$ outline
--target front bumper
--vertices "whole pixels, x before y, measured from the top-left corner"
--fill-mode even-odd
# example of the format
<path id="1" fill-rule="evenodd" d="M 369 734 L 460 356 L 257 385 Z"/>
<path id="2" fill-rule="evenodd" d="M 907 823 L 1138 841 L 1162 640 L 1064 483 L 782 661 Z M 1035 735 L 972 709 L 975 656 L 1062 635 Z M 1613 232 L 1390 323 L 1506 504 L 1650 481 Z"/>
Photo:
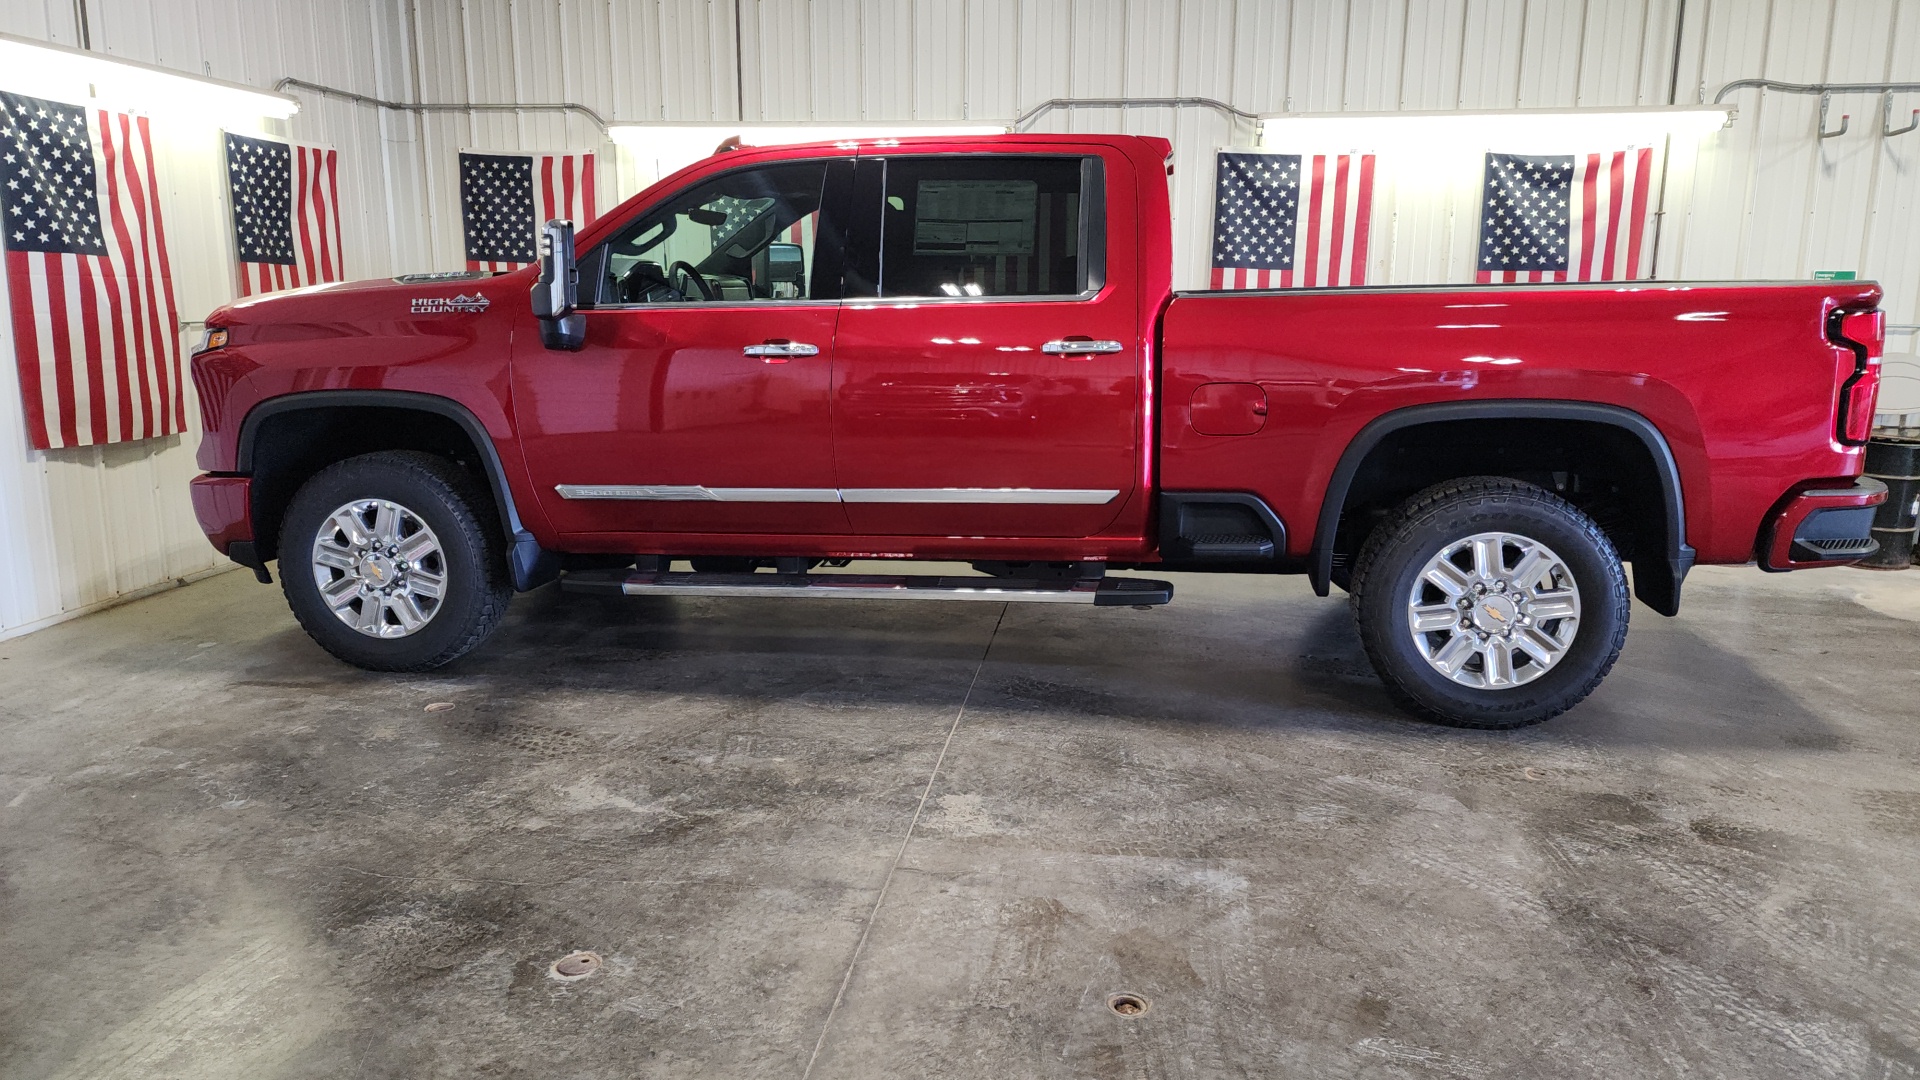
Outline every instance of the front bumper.
<path id="1" fill-rule="evenodd" d="M 190 482 L 191 499 L 198 523 L 216 550 L 245 565 L 252 566 L 254 532 L 251 518 L 250 477 L 202 473 Z"/>
<path id="2" fill-rule="evenodd" d="M 1871 532 L 1875 508 L 1889 497 L 1886 485 L 1871 477 L 1858 477 L 1848 487 L 1818 482 L 1791 493 L 1769 517 L 1758 548 L 1761 568 L 1775 572 L 1851 564 L 1874 553 L 1879 547 Z"/>

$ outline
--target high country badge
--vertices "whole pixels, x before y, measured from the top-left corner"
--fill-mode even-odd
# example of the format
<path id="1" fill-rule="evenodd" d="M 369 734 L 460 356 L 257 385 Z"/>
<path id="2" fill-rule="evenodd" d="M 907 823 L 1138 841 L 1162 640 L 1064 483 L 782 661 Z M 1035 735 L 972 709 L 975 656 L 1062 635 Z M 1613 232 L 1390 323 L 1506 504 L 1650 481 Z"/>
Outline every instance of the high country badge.
<path id="1" fill-rule="evenodd" d="M 411 313 L 418 314 L 483 313 L 491 302 L 484 296 L 479 294 L 468 295 L 463 294 L 450 297 L 414 298 L 411 302 Z"/>

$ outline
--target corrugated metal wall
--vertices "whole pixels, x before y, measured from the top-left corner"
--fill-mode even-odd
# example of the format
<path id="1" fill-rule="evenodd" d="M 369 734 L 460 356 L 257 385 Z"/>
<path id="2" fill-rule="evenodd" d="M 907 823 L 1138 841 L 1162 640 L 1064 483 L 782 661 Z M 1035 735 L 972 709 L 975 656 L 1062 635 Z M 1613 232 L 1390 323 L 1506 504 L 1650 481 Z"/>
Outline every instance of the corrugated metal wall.
<path id="1" fill-rule="evenodd" d="M 197 427 L 183 436 L 93 448 L 34 453 L 26 445 L 10 326 L 0 319 L 0 637 L 151 587 L 230 565 L 211 550 L 195 523 L 185 492 L 194 467 Z M 288 74 L 372 93 L 406 93 L 391 75 L 410 64 L 400 7 L 385 0 L 335 0 L 322 4 L 288 0 L 87 0 L 92 47 L 112 55 L 266 87 Z M 279 134 L 341 149 L 344 254 L 350 275 L 388 274 L 396 249 L 417 261 L 425 247 L 405 230 L 419 219 L 419 199 L 408 148 L 375 110 L 311 98 L 292 121 L 268 125 Z M 154 127 L 159 173 L 166 184 L 162 203 L 181 318 L 196 319 L 234 294 L 217 129 L 188 119 L 155 117 Z M 73 0 L 0 0 L 0 30 L 76 46 L 80 44 Z M 398 145 L 402 160 L 390 186 L 388 156 Z M 26 94 L 33 86 L 6 86 Z"/>
<path id="2" fill-rule="evenodd" d="M 1794 81 L 1920 79 L 1920 0 L 1540 0 L 738 0 L 414 0 L 411 6 L 428 100 L 574 99 L 618 120 L 826 122 L 1009 118 L 1049 97 L 1210 96 L 1259 113 L 1647 105 L 1701 102 L 1731 79 L 1761 76 Z M 1847 268 L 1885 281 L 1895 322 L 1920 320 L 1920 247 L 1907 217 L 1920 199 L 1920 134 L 1882 139 L 1877 97 L 1837 98 L 1835 109 L 1855 116 L 1846 137 L 1815 139 L 1816 98 L 1749 91 L 1735 95 L 1742 114 L 1732 129 L 1674 153 L 1658 271 L 1668 277 L 1784 277 Z M 1179 278 L 1185 286 L 1203 283 L 1212 151 L 1251 142 L 1252 130 L 1209 111 L 1137 108 L 1051 112 L 1038 130 L 1120 130 L 1174 139 Z M 449 153 L 460 146 L 597 148 L 607 155 L 611 189 L 630 194 L 649 174 L 619 161 L 589 123 L 532 117 L 434 120 L 421 143 L 437 170 L 432 207 L 455 206 Z M 1380 250 L 1390 281 L 1457 277 L 1469 256 L 1448 216 L 1425 212 L 1377 222 L 1393 239 Z M 457 222 L 437 214 L 432 251 L 438 266 L 457 258 Z M 1920 105 L 1914 94 L 1896 112 Z"/>
<path id="3" fill-rule="evenodd" d="M 89 0 L 95 45 L 117 54 L 267 86 L 286 73 L 385 97 L 436 102 L 575 101 L 624 122 L 1005 120 L 1050 97 L 1208 96 L 1254 112 L 1648 105 L 1706 100 L 1726 81 L 1756 75 L 1796 81 L 1920 79 L 1920 0 L 1635 0 L 331 0 Z M 1920 322 L 1920 133 L 1883 140 L 1876 97 L 1835 99 L 1855 119 L 1843 138 L 1815 139 L 1816 99 L 1746 90 L 1733 128 L 1675 152 L 1658 268 L 1663 277 L 1781 277 L 1848 268 L 1886 282 L 1894 322 Z M 190 438 L 173 444 L 0 460 L 0 631 L 212 564 L 178 493 L 190 470 Z M 349 268 L 358 275 L 462 265 L 455 153 L 462 148 L 598 150 L 604 190 L 626 195 L 651 178 L 652 164 L 616 150 L 587 119 L 557 113 L 393 115 L 310 96 L 286 134 L 340 145 L 351 182 L 346 196 Z M 1177 276 L 1187 286 L 1204 282 L 1212 151 L 1252 143 L 1253 130 L 1205 110 L 1133 108 L 1048 113 L 1037 129 L 1158 133 L 1174 140 Z M 1408 212 L 1375 222 L 1387 234 L 1380 265 L 1391 281 L 1459 277 L 1472 229 L 1444 213 Z M 200 245 L 192 270 L 182 269 L 183 311 L 200 312 L 226 296 L 225 226 L 199 196 L 167 207 L 179 243 Z M 73 43 L 72 0 L 0 0 L 6 30 Z M 213 167 L 180 150 L 177 187 L 218 186 Z M 11 382 L 0 388 L 0 445 L 21 445 Z M 1898 103 L 1897 117 L 1920 105 L 1915 94 Z"/>

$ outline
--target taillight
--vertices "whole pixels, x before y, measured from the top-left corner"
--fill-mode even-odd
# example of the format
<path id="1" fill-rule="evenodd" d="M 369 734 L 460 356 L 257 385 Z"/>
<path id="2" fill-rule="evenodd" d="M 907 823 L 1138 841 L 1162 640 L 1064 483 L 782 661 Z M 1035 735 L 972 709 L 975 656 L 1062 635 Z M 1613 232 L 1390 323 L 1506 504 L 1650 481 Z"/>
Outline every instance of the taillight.
<path id="1" fill-rule="evenodd" d="M 1863 445 L 1871 435 L 1874 411 L 1880 382 L 1884 335 L 1884 312 L 1876 311 L 1838 314 L 1831 324 L 1830 336 L 1835 343 L 1853 352 L 1856 360 L 1855 371 L 1841 384 L 1836 435 L 1844 445 Z"/>

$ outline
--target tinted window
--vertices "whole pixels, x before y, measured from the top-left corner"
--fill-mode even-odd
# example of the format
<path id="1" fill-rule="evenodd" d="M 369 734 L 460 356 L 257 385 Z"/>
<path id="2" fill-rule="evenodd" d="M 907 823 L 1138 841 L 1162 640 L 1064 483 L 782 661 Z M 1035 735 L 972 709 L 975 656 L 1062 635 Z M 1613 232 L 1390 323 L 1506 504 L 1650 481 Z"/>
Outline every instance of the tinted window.
<path id="1" fill-rule="evenodd" d="M 1073 296 L 1085 290 L 1089 276 L 1082 241 L 1082 159 L 1027 156 L 957 158 L 927 157 L 893 158 L 887 161 L 882 220 L 881 296 Z"/>
<path id="2" fill-rule="evenodd" d="M 730 172 L 690 188 L 638 218 L 604 246 L 604 254 L 582 264 L 600 266 L 599 303 L 612 304 L 767 301 L 810 299 L 820 294 L 814 280 L 814 259 L 827 166 L 825 162 L 803 162 Z"/>

